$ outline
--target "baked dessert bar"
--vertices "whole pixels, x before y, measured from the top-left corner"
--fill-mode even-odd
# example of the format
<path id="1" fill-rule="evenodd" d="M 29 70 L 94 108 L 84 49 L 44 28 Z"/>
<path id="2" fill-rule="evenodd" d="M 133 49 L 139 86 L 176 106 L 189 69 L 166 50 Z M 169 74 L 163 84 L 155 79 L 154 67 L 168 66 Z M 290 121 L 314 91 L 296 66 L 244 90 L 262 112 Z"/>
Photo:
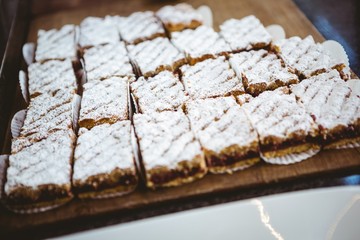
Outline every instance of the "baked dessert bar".
<path id="1" fill-rule="evenodd" d="M 35 62 L 43 62 L 47 60 L 53 59 L 62 60 L 69 58 L 75 60 L 77 56 L 77 52 L 75 36 L 75 25 L 65 25 L 60 29 L 52 29 L 47 31 L 43 30 L 39 30 L 35 55 Z"/>
<path id="2" fill-rule="evenodd" d="M 96 80 L 102 80 L 114 76 L 122 77 L 125 76 L 132 76 L 134 75 L 131 63 L 129 58 L 127 55 L 127 51 L 123 42 L 118 42 L 113 44 L 101 45 L 85 50 L 84 53 L 83 58 L 85 62 L 85 68 L 88 82 Z"/>
<path id="3" fill-rule="evenodd" d="M 240 80 L 235 73 L 230 67 L 229 62 L 222 56 L 215 59 L 208 59 L 202 62 L 200 62 L 192 66 L 190 65 L 185 65 L 180 68 L 181 76 L 181 80 L 185 87 L 185 92 L 192 98 L 203 98 L 224 96 L 232 94 L 240 94 L 244 92 L 243 86 Z"/>
<path id="4" fill-rule="evenodd" d="M 27 147 L 16 153 L 9 156 L 9 166 L 7 172 L 7 181 L 5 185 L 6 205 L 14 211 L 24 213 L 28 212 L 43 211 L 52 208 L 68 202 L 73 196 L 71 192 L 71 165 L 75 139 L 75 135 L 72 130 L 63 130 L 49 134 L 46 138 Z"/>
<path id="5" fill-rule="evenodd" d="M 28 86 L 30 97 L 33 98 L 43 93 L 54 94 L 59 90 L 62 89 L 71 93 L 75 94 L 77 90 L 77 81 L 72 64 L 72 61 L 69 59 L 65 59 L 64 61 L 54 60 L 50 60 L 43 63 L 37 62 L 29 65 L 28 70 Z"/>
<path id="6" fill-rule="evenodd" d="M 144 12 L 136 12 L 127 17 L 122 17 L 118 18 L 117 26 L 120 33 L 122 39 L 128 44 L 135 44 L 139 43 L 143 41 L 150 40 L 159 37 L 166 37 L 165 31 L 163 27 L 161 22 L 156 18 L 154 12 L 150 11 L 146 11 Z"/>
<path id="7" fill-rule="evenodd" d="M 185 29 L 194 29 L 203 24 L 203 19 L 201 15 L 190 5 L 185 3 L 181 3 L 173 6 L 165 6 L 160 9 L 156 12 L 156 15 L 161 21 L 168 32 L 181 31 Z"/>
<path id="8" fill-rule="evenodd" d="M 93 17 L 88 17 L 83 20 L 80 24 L 80 29 L 79 44 L 81 48 L 87 48 L 99 45 L 102 45 L 112 43 L 114 44 L 120 42 L 120 37 L 116 26 L 116 22 L 115 18 L 110 16 L 106 16 L 105 18 Z"/>
<path id="9" fill-rule="evenodd" d="M 332 69 L 338 70 L 342 75 L 342 77 L 347 78 L 347 75 L 342 71 L 346 69 L 346 64 L 342 60 L 331 57 L 329 53 L 325 50 L 321 44 L 315 42 L 312 36 L 309 36 L 303 39 L 299 37 L 292 37 L 288 39 L 282 39 L 274 42 L 272 48 L 284 61 L 288 66 L 296 70 L 297 74 L 302 78 L 308 78 L 314 75 L 328 71 Z"/>
<path id="10" fill-rule="evenodd" d="M 273 90 L 281 86 L 285 86 L 299 82 L 297 75 L 292 72 L 292 70 L 284 66 L 284 65 L 280 59 L 278 59 L 276 55 L 265 50 L 261 49 L 262 50 L 254 50 L 247 52 L 242 52 L 231 55 L 229 61 L 231 66 L 235 71 L 238 77 L 241 79 L 247 93 L 249 93 L 255 96 L 266 90 Z"/>
<path id="11" fill-rule="evenodd" d="M 258 141 L 258 137 L 243 109 L 237 104 L 234 97 L 220 97 L 218 98 L 199 99 L 187 102 L 185 106 L 185 111 L 190 120 L 191 127 L 204 150 L 208 168 L 211 173 L 218 173 L 231 172 L 249 167 L 260 161 Z"/>
<path id="12" fill-rule="evenodd" d="M 12 142 L 12 153 L 15 153 L 19 151 L 23 148 L 48 137 L 49 134 L 60 130 L 73 130 L 73 103 L 75 95 L 66 91 L 60 90 L 53 95 L 45 93 L 38 96 L 32 99 L 29 104 L 24 122 L 19 135 L 22 139 Z"/>
<path id="13" fill-rule="evenodd" d="M 79 135 L 74 156 L 74 170 L 72 179 L 74 190 L 80 198 L 97 198 L 117 196 L 134 190 L 137 184 L 137 180 L 136 169 L 134 163 L 134 156 L 131 143 L 131 122 L 128 120 L 117 122 L 111 125 L 107 123 L 94 127 L 90 130 L 82 127 L 79 131 Z"/>
<path id="14" fill-rule="evenodd" d="M 225 55 L 231 51 L 229 46 L 222 37 L 211 28 L 203 25 L 193 30 L 191 29 L 187 29 L 181 32 L 173 32 L 171 35 L 171 40 L 177 48 L 184 52 L 190 63 L 190 64 L 194 64 L 205 59 L 212 58 L 221 55 Z"/>
<path id="15" fill-rule="evenodd" d="M 318 125 L 323 139 L 323 144 L 325 148 L 334 148 L 344 146 L 350 143 L 360 142 L 360 93 L 348 86 L 341 78 L 339 74 L 336 70 L 332 70 L 332 71 L 314 76 L 308 79 L 304 80 L 299 84 L 291 86 L 291 90 L 303 103 L 307 111 Z"/>
<path id="16" fill-rule="evenodd" d="M 133 78 L 127 77 L 122 78 L 116 77 L 112 77 L 102 81 L 95 81 L 84 84 L 84 91 L 81 103 L 79 122 L 79 126 L 90 129 L 95 126 L 105 123 L 114 123 L 120 120 L 125 120 L 129 119 L 129 113 L 128 108 L 129 104 L 128 87 L 128 83 Z"/>
<path id="17" fill-rule="evenodd" d="M 231 19 L 227 20 L 222 24 L 220 26 L 220 34 L 230 46 L 233 52 L 239 52 L 245 50 L 258 49 L 268 47 L 272 39 L 270 34 L 268 33 L 259 19 L 252 15 L 239 19 Z"/>
<path id="18" fill-rule="evenodd" d="M 166 112 L 147 114 L 135 114 L 133 120 L 142 158 L 142 163 L 145 170 L 146 180 L 147 187 L 152 188 L 176 186 L 196 180 L 203 177 L 207 171 L 206 165 L 203 153 L 199 144 L 191 130 L 189 121 L 183 112 L 164 111 Z"/>
<path id="19" fill-rule="evenodd" d="M 288 88 L 280 88 L 274 91 L 266 91 L 261 94 L 242 106 L 247 113 L 259 136 L 260 146 L 260 152 L 264 158 L 272 158 L 281 157 L 290 154 L 294 154 L 304 152 L 311 150 L 319 149 L 319 143 L 317 143 L 318 130 L 316 125 L 310 115 L 306 112 L 305 107 L 296 101 L 295 95 L 283 93 L 283 91 L 288 91 Z"/>
<path id="20" fill-rule="evenodd" d="M 186 62 L 185 57 L 180 51 L 173 46 L 167 38 L 160 37 L 152 40 L 142 42 L 136 45 L 128 45 L 129 54 L 131 58 L 135 63 L 143 76 L 148 77 L 153 76 L 164 70 L 174 71 L 175 70 Z"/>
<path id="21" fill-rule="evenodd" d="M 164 71 L 153 77 L 146 79 L 144 77 L 140 77 L 137 81 L 131 84 L 131 91 L 135 99 L 139 109 L 141 113 L 149 113 L 154 111 L 159 112 L 168 110 L 172 111 L 181 108 L 182 104 L 189 98 L 185 94 L 183 85 L 181 83 L 178 76 L 169 71 Z"/>

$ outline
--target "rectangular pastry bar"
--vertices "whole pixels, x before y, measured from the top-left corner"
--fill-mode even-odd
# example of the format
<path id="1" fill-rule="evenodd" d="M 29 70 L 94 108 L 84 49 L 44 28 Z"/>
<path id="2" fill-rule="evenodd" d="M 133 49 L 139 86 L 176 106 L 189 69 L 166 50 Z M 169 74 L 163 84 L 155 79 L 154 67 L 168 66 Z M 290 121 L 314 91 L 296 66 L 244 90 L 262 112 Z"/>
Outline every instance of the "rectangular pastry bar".
<path id="1" fill-rule="evenodd" d="M 165 31 L 163 27 L 161 22 L 156 18 L 154 12 L 150 11 L 143 12 L 136 12 L 127 17 L 119 17 L 117 22 L 118 30 L 120 33 L 122 39 L 128 44 L 137 44 L 143 41 L 154 39 L 158 37 L 166 37 Z"/>
<path id="2" fill-rule="evenodd" d="M 27 213 L 47 210 L 68 202 L 73 196 L 71 192 L 71 167 L 75 138 L 76 137 L 72 130 L 64 130 L 49 134 L 46 138 L 29 146 L 14 154 L 10 155 L 9 160 L 9 166 L 7 172 L 7 180 L 5 186 L 6 205 L 15 212 Z"/>
<path id="3" fill-rule="evenodd" d="M 344 146 L 350 143 L 360 143 L 360 94 L 348 86 L 347 83 L 342 80 L 339 74 L 336 70 L 332 70 L 332 71 L 314 76 L 308 79 L 304 80 L 299 84 L 291 86 L 291 90 L 303 103 L 307 111 L 313 118 L 318 125 L 322 136 L 325 148 L 334 148 Z"/>
<path id="4" fill-rule="evenodd" d="M 280 57 L 284 60 L 285 64 L 290 67 L 296 70 L 297 74 L 302 78 L 308 78 L 314 75 L 328 71 L 332 69 L 337 69 L 344 79 L 348 77 L 343 71 L 347 67 L 345 63 L 341 60 L 333 57 L 328 53 L 320 43 L 315 43 L 315 42 L 312 36 L 309 36 L 303 39 L 299 37 L 292 37 L 287 39 L 283 39 L 275 41 L 272 45 L 273 50 L 278 53 Z"/>
<path id="5" fill-rule="evenodd" d="M 274 91 L 265 91 L 242 106 L 247 113 L 253 125 L 258 132 L 260 144 L 260 153 L 266 158 L 272 158 L 281 157 L 286 155 L 304 152 L 315 149 L 319 149 L 319 145 L 317 142 L 318 130 L 316 125 L 310 115 L 306 112 L 305 107 L 296 101 L 295 95 L 283 93 L 283 91 L 288 91 L 288 88 L 280 88 Z"/>
<path id="6" fill-rule="evenodd" d="M 185 94 L 183 85 L 181 83 L 178 76 L 169 71 L 163 71 L 153 77 L 146 79 L 143 77 L 141 77 L 131 84 L 131 91 L 134 96 L 139 109 L 141 113 L 149 113 L 154 111 L 159 112 L 168 110 L 172 111 L 181 108 L 182 104 L 189 98 Z"/>
<path id="7" fill-rule="evenodd" d="M 27 110 L 25 119 L 19 135 L 23 139 L 13 142 L 12 143 L 12 153 L 15 153 L 21 150 L 21 149 L 45 138 L 51 133 L 61 130 L 73 130 L 73 103 L 75 95 L 66 91 L 60 90 L 53 95 L 44 93 L 32 99 L 31 100 Z"/>
<path id="8" fill-rule="evenodd" d="M 205 59 L 211 58 L 215 58 L 216 56 L 225 55 L 232 50 L 222 37 L 211 28 L 203 25 L 193 30 L 189 29 L 179 32 L 173 32 L 171 35 L 171 40 L 177 48 L 184 52 L 190 63 L 190 64 L 194 64 Z"/>
<path id="9" fill-rule="evenodd" d="M 185 92 L 192 98 L 204 98 L 224 96 L 232 94 L 240 94 L 244 92 L 244 87 L 240 80 L 235 73 L 230 67 L 229 62 L 222 56 L 215 59 L 208 59 L 202 62 L 200 62 L 194 65 L 185 65 L 180 68 L 181 76 L 181 80 L 185 87 Z"/>
<path id="10" fill-rule="evenodd" d="M 260 160 L 259 154 L 258 137 L 256 132 L 252 126 L 246 114 L 235 101 L 234 97 L 221 97 L 219 98 L 199 99 L 186 102 L 186 113 L 190 120 L 191 127 L 203 148 L 207 162 L 208 168 L 210 172 L 217 173 L 231 172 L 252 166 Z"/>
<path id="11" fill-rule="evenodd" d="M 207 171 L 205 160 L 200 145 L 194 136 L 191 130 L 189 121 L 183 112 L 178 112 L 164 111 L 166 112 L 147 114 L 134 114 L 134 122 L 135 130 L 139 143 L 139 145 L 146 176 L 146 185 L 150 188 L 177 186 L 186 183 L 191 182 L 204 176 Z"/>
<path id="12" fill-rule="evenodd" d="M 92 48 L 84 50 L 83 58 L 85 62 L 85 68 L 88 82 L 96 80 L 102 80 L 114 76 L 122 77 L 127 76 L 132 76 L 134 75 L 132 67 L 129 57 L 128 57 L 124 42 L 117 42 L 113 44 L 102 45 L 96 46 Z"/>
<path id="13" fill-rule="evenodd" d="M 114 123 L 120 120 L 125 120 L 129 119 L 129 113 L 128 109 L 129 105 L 128 86 L 128 82 L 134 78 L 124 77 L 125 78 L 112 77 L 102 81 L 95 81 L 84 84 L 84 91 L 81 103 L 79 122 L 79 126 L 90 129 L 95 126 L 105 123 Z"/>
<path id="14" fill-rule="evenodd" d="M 173 46 L 167 38 L 160 37 L 152 40 L 142 42 L 136 45 L 128 45 L 129 54 L 131 58 L 136 64 L 140 71 L 143 76 L 148 77 L 153 76 L 162 71 L 166 70 L 173 71 L 186 62 L 185 56 L 175 47 Z"/>
<path id="15" fill-rule="evenodd" d="M 238 77 L 241 79 L 247 93 L 249 93 L 255 96 L 266 90 L 273 90 L 281 86 L 285 86 L 299 82 L 297 75 L 292 72 L 289 68 L 285 67 L 281 60 L 274 54 L 262 49 L 260 50 L 254 50 L 247 52 L 242 52 L 231 55 L 229 61 L 231 66 L 235 71 Z"/>
<path id="16" fill-rule="evenodd" d="M 35 62 L 42 62 L 48 60 L 54 59 L 61 60 L 68 58 L 75 60 L 77 56 L 77 49 L 75 37 L 75 25 L 65 25 L 60 29 L 52 29 L 47 31 L 43 30 L 39 30 L 35 55 Z"/>
<path id="17" fill-rule="evenodd" d="M 131 143 L 131 122 L 128 120 L 117 122 L 111 125 L 107 123 L 94 127 L 90 130 L 82 127 L 79 131 L 79 135 L 74 156 L 74 169 L 72 178 L 74 189 L 80 198 L 98 198 L 118 196 L 134 190 L 137 184 L 137 180 L 136 169 L 134 163 L 134 155 Z"/>
<path id="18" fill-rule="evenodd" d="M 181 3 L 173 6 L 165 6 L 160 9 L 156 12 L 156 16 L 161 20 L 164 26 L 168 32 L 181 31 L 185 29 L 194 29 L 203 24 L 203 19 L 201 15 L 190 5 L 185 3 Z"/>
<path id="19" fill-rule="evenodd" d="M 77 80 L 74 71 L 71 59 L 67 59 L 63 61 L 57 60 L 53 60 L 47 61 L 43 63 L 36 62 L 29 65 L 28 70 L 28 86 L 30 97 L 33 98 L 43 93 L 54 94 L 61 89 L 69 92 L 75 94 L 77 90 Z"/>
<path id="20" fill-rule="evenodd" d="M 104 17 L 106 18 L 92 17 L 88 17 L 83 20 L 80 24 L 80 29 L 79 44 L 81 48 L 87 48 L 99 45 L 102 45 L 112 43 L 114 44 L 120 42 L 120 37 L 116 25 L 116 18 L 109 16 Z"/>
<path id="21" fill-rule="evenodd" d="M 259 19 L 252 15 L 239 19 L 230 19 L 225 21 L 224 23 L 220 25 L 220 34 L 230 46 L 233 52 L 239 52 L 245 50 L 257 49 L 267 47 L 270 43 L 272 39 L 270 34 L 268 33 Z"/>

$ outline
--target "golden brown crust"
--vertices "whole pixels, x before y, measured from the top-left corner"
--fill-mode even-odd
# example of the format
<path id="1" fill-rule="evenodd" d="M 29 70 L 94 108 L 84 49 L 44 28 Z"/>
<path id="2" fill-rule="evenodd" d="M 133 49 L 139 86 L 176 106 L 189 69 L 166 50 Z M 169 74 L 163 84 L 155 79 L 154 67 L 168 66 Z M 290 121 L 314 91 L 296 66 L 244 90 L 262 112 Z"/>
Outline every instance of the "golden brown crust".
<path id="1" fill-rule="evenodd" d="M 298 145 L 292 146 L 291 146 L 281 149 L 266 151 L 262 151 L 262 155 L 266 158 L 273 158 L 280 157 L 291 154 L 295 154 L 305 152 L 311 150 L 316 150 L 320 149 L 320 145 L 315 144 L 311 143 L 306 143 Z"/>
<path id="2" fill-rule="evenodd" d="M 194 29 L 203 24 L 201 22 L 197 20 L 192 20 L 189 24 L 181 23 L 173 23 L 169 22 L 165 24 L 164 25 L 167 30 L 167 31 L 172 32 L 181 31 L 185 29 Z"/>

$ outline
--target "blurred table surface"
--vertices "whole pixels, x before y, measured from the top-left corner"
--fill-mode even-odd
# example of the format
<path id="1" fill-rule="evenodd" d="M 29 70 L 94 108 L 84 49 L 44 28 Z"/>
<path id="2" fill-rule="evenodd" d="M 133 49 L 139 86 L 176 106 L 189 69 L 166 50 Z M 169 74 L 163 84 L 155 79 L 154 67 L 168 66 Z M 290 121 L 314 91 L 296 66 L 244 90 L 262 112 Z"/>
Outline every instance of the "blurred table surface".
<path id="1" fill-rule="evenodd" d="M 331 176 L 307 179 L 301 179 L 291 182 L 275 184 L 270 187 L 266 186 L 252 190 L 248 189 L 230 193 L 226 193 L 214 196 L 195 199 L 178 203 L 170 203 L 155 207 L 141 209 L 141 211 L 135 211 L 131 210 L 120 215 L 116 214 L 84 219 L 80 222 L 72 224 L 64 223 L 60 223 L 53 226 L 48 226 L 45 230 L 33 229 L 28 231 L 26 236 L 32 238 L 39 238 L 64 234 L 124 222 L 195 208 L 266 195 L 306 189 L 344 185 L 360 185 L 360 169 L 354 169 L 354 172 L 350 172 L 346 175 L 342 176 L 335 175 Z M 326 39 L 332 39 L 341 43 L 344 47 L 349 57 L 351 67 L 356 74 L 360 75 L 360 16 L 360 1 L 356 0 L 345 0 L 341 1 L 333 0 L 315 0 L 311 1 L 303 0 L 293 0 L 297 5 L 305 14 L 313 24 Z M 1 9 L 0 58 L 1 60 L 15 14 L 17 0 L 0 0 Z M 64 10 L 65 6 L 61 1 L 57 0 L 51 1 L 37 0 L 33 0 L 39 7 L 32 9 L 33 14 L 41 14 L 48 10 L 51 6 L 55 12 L 58 9 Z M 77 8 L 84 0 L 78 0 L 65 7 Z M 264 4 L 275 4 L 275 1 L 264 1 Z M 96 4 L 96 1 L 90 0 L 89 4 Z M 165 5 L 169 1 L 164 1 Z M 23 235 L 19 232 L 19 236 Z"/>

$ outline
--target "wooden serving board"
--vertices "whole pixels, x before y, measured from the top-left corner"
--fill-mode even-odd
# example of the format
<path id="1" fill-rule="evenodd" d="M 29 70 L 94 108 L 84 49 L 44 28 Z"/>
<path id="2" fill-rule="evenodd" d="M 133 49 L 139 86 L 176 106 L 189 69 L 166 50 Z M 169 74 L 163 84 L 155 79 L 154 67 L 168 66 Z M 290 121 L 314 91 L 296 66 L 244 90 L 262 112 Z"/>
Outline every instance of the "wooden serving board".
<path id="1" fill-rule="evenodd" d="M 76 199 L 61 207 L 47 212 L 28 215 L 20 215 L 12 213 L 4 208 L 0 208 L 0 230 L 5 229 L 13 231 L 66 221 L 91 216 L 101 215 L 117 211 L 133 209 L 140 209 L 145 206 L 153 206 L 167 202 L 176 201 L 208 195 L 257 187 L 277 182 L 284 182 L 296 179 L 303 179 L 305 182 L 307 177 L 334 174 L 343 174 L 349 172 L 360 172 L 360 148 L 356 149 L 334 150 L 323 151 L 310 159 L 297 164 L 280 166 L 261 163 L 246 170 L 237 172 L 233 174 L 215 175 L 209 174 L 200 180 L 180 187 L 151 191 L 141 186 L 133 193 L 122 197 L 99 200 L 83 200 Z M 303 37 L 311 34 L 317 42 L 325 40 L 291 0 L 266 1 L 258 0 L 226 0 L 218 1 L 214 0 L 202 1 L 187 1 L 195 7 L 205 4 L 212 8 L 214 20 L 214 27 L 218 30 L 218 25 L 228 18 L 240 18 L 252 14 L 257 16 L 266 26 L 272 24 L 279 24 L 283 26 L 288 36 L 297 35 Z M 44 13 L 32 16 L 29 28 L 28 41 L 35 42 L 38 29 L 58 28 L 67 23 L 79 24 L 84 17 L 91 16 L 104 16 L 108 14 L 128 15 L 134 11 L 155 10 L 166 4 L 173 4 L 177 2 L 165 1 L 79 1 L 84 3 L 81 8 L 73 8 L 52 13 Z M 39 4 L 44 1 L 34 0 L 33 12 L 43 12 L 46 7 Z M 60 1 L 53 1 L 60 4 L 57 8 L 64 7 Z M 49 2 L 49 9 L 54 6 Z M 14 107 L 13 112 L 20 110 Z"/>

